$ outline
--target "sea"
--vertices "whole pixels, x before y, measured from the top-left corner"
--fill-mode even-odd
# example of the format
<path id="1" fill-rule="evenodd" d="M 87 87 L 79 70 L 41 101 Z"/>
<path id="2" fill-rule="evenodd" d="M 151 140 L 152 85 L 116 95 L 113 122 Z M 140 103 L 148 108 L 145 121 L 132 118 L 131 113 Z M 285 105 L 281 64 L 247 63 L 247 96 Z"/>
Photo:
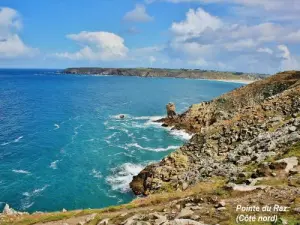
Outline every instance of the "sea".
<path id="1" fill-rule="evenodd" d="M 192 104 L 210 100 L 226 92 L 242 86 L 244 84 L 204 80 L 169 78 L 150 78 L 115 76 L 79 75 L 64 75 L 61 70 L 27 69 L 0 69 L 0 211 L 6 203 L 17 210 L 30 212 L 41 211 L 45 212 L 88 208 L 99 208 L 126 203 L 136 198 L 129 188 L 129 184 L 133 176 L 138 174 L 146 165 L 158 161 L 188 141 L 191 136 L 183 131 L 173 131 L 153 121 L 165 116 L 167 102 L 174 102 L 178 112 L 184 112 Z M 124 114 L 125 118 L 120 120 L 120 114 Z"/>

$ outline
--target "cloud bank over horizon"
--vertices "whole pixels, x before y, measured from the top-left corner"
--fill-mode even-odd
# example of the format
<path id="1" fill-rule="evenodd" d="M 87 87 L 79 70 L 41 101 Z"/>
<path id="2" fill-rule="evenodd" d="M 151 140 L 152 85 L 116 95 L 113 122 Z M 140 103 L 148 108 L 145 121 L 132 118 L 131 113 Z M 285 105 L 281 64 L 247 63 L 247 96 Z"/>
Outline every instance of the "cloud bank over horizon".
<path id="1" fill-rule="evenodd" d="M 0 67 L 11 65 L 15 67 L 28 63 L 28 65 L 40 67 L 50 62 L 61 67 L 66 67 L 70 65 L 89 66 L 138 67 L 192 68 L 267 73 L 273 73 L 284 70 L 295 70 L 300 69 L 300 22 L 300 7 L 295 0 L 289 0 L 290 7 L 286 7 L 281 0 L 256 0 L 250 1 L 238 0 L 147 0 L 134 5 L 124 4 L 120 8 L 119 16 L 103 15 L 109 21 L 101 20 L 93 20 L 94 15 L 83 15 L 85 23 L 76 23 L 73 18 L 70 27 L 59 27 L 58 23 L 46 21 L 51 25 L 58 28 L 45 36 L 45 42 L 41 39 L 34 39 L 34 34 L 26 33 L 27 25 L 26 17 L 22 13 L 22 8 L 0 7 Z M 39 24 L 33 28 L 41 30 L 45 29 Z M 25 40 L 23 34 L 28 40 L 32 40 L 29 45 Z M 50 37 L 54 39 L 49 48 Z M 30 30 L 34 26 L 28 23 Z M 98 9 L 104 12 L 106 8 Z M 75 13 L 78 9 L 73 9 Z M 164 12 L 167 8 L 168 13 Z M 43 36 L 42 32 L 39 36 Z"/>

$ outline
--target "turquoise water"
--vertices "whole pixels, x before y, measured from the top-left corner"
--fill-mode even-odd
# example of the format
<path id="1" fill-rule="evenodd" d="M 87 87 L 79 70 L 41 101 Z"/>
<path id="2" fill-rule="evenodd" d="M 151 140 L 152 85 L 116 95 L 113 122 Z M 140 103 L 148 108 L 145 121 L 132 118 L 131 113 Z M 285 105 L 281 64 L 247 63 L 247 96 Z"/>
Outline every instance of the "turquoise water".
<path id="1" fill-rule="evenodd" d="M 125 203 L 133 199 L 133 195 L 130 191 L 128 185 L 133 175 L 137 174 L 144 166 L 151 162 L 157 161 L 184 143 L 190 137 L 182 132 L 172 132 L 151 121 L 165 115 L 165 103 L 172 102 L 176 103 L 178 111 L 182 111 L 192 104 L 211 99 L 225 92 L 241 86 L 240 84 L 213 81 L 163 78 L 150 78 L 107 76 L 77 76 L 63 75 L 51 70 L 0 70 L 0 209 L 5 202 L 17 210 L 34 211 L 52 211 L 65 209 L 96 208 Z M 118 118 L 118 114 L 126 114 L 126 118 L 122 120 Z"/>

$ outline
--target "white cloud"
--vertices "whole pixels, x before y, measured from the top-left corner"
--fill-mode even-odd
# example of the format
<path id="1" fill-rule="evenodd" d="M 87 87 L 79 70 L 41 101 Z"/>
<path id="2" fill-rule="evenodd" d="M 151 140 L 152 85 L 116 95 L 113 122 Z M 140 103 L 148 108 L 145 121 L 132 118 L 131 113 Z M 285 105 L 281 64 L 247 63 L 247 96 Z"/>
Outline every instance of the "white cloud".
<path id="1" fill-rule="evenodd" d="M 27 47 L 19 37 L 19 36 L 15 34 L 7 37 L 5 40 L 1 41 L 0 42 L 0 59 L 14 58 L 22 56 L 34 56 L 37 52 L 38 54 L 38 50 Z"/>
<path id="2" fill-rule="evenodd" d="M 203 69 L 230 69 L 238 71 L 263 72 L 273 73 L 282 70 L 282 66 L 287 69 L 297 68 L 296 56 L 285 58 L 282 57 L 282 49 L 280 57 L 274 53 L 279 50 L 273 48 L 280 43 L 295 43 L 300 42 L 298 30 L 288 26 L 284 26 L 280 24 L 267 22 L 252 25 L 240 24 L 232 24 L 210 14 L 199 7 L 197 11 L 190 9 L 186 15 L 186 18 L 180 22 L 173 23 L 170 28 L 173 35 L 168 46 L 168 52 L 172 57 L 180 59 L 190 65 L 198 66 Z"/>
<path id="3" fill-rule="evenodd" d="M 145 6 L 141 4 L 137 4 L 133 10 L 126 13 L 123 19 L 124 21 L 133 22 L 149 22 L 153 20 L 153 19 L 154 18 L 147 14 Z"/>
<path id="4" fill-rule="evenodd" d="M 269 48 L 265 48 L 261 47 L 263 48 L 259 48 L 258 47 L 257 52 L 270 54 L 271 56 L 273 54 L 273 50 Z"/>
<path id="5" fill-rule="evenodd" d="M 195 11 L 194 9 L 190 9 L 186 14 L 186 18 L 184 21 L 176 23 L 177 22 L 173 23 L 170 29 L 176 36 L 180 36 L 183 38 L 187 38 L 196 36 L 208 29 L 215 30 L 221 27 L 222 25 L 222 21 L 216 17 L 213 16 L 208 13 L 201 8 L 199 8 Z"/>
<path id="6" fill-rule="evenodd" d="M 283 58 L 281 65 L 282 70 L 293 70 L 300 69 L 300 64 L 298 60 L 292 55 L 291 54 L 287 46 L 285 45 L 278 45 L 278 49 L 279 49 L 281 53 L 281 57 Z"/>
<path id="7" fill-rule="evenodd" d="M 27 46 L 22 40 L 17 33 L 21 29 L 22 25 L 21 19 L 20 16 L 16 10 L 9 8 L 5 7 L 1 8 L 0 6 L 0 58 L 3 59 L 9 59 L 13 58 L 31 56 L 35 55 L 38 51 L 38 50 Z"/>
<path id="8" fill-rule="evenodd" d="M 117 35 L 113 33 L 105 32 L 90 32 L 84 31 L 78 34 L 71 34 L 67 35 L 68 38 L 77 42 L 85 46 L 77 52 L 71 53 L 70 52 L 58 53 L 55 54 L 56 56 L 73 60 L 98 60 L 107 61 L 118 60 L 123 59 L 127 57 L 128 48 L 124 44 L 124 39 Z"/>
<path id="9" fill-rule="evenodd" d="M 227 50 L 232 51 L 241 51 L 246 49 L 253 48 L 257 46 L 257 43 L 252 39 L 242 39 L 240 40 L 239 40 L 235 42 L 225 43 L 224 45 Z"/>

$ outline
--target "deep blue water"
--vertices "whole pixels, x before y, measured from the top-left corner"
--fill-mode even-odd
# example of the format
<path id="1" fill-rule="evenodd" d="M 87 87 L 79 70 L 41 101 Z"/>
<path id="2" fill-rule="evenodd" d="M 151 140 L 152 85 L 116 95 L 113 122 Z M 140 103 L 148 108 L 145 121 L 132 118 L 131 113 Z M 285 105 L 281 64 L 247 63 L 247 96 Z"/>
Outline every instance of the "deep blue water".
<path id="1" fill-rule="evenodd" d="M 107 76 L 85 76 L 63 75 L 53 70 L 0 70 L 0 209 L 6 202 L 17 210 L 34 211 L 53 211 L 62 209 L 99 208 L 128 202 L 134 198 L 128 187 L 133 175 L 138 173 L 147 163 L 157 161 L 181 145 L 187 140 L 188 136 L 183 133 L 174 133 L 150 121 L 165 115 L 165 105 L 169 102 L 176 103 L 178 111 L 184 111 L 189 105 L 213 98 L 233 89 L 241 86 L 241 84 L 212 81 L 164 78 L 150 78 Z M 127 114 L 124 120 L 119 119 L 118 114 Z"/>

